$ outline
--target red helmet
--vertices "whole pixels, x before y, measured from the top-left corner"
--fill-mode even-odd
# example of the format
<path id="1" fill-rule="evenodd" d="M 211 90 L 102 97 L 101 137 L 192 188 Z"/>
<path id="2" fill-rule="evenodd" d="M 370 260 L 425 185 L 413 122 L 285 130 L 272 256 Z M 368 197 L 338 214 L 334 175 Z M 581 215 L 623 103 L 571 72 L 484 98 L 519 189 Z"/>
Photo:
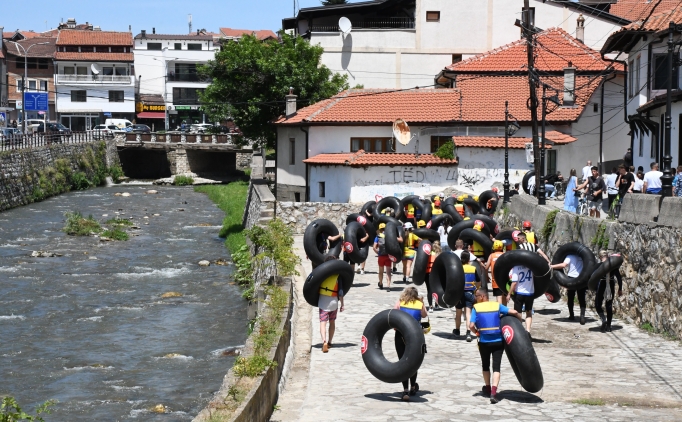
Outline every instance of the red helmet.
<path id="1" fill-rule="evenodd" d="M 527 229 L 525 228 L 530 229 L 531 227 L 532 226 L 530 221 L 524 221 L 523 224 L 523 228 L 525 229 Z"/>
<path id="2" fill-rule="evenodd" d="M 492 190 L 493 192 L 498 193 L 499 191 L 500 190 L 496 187 L 493 187 Z"/>

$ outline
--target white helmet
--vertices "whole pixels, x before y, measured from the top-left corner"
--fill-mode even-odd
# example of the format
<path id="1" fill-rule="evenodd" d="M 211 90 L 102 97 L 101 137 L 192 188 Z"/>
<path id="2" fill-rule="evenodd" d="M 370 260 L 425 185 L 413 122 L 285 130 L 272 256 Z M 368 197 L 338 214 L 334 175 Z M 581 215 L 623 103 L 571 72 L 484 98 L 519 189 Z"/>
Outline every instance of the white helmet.
<path id="1" fill-rule="evenodd" d="M 445 197 L 445 196 L 444 192 L 441 192 L 437 195 L 442 199 L 446 198 Z"/>
<path id="2" fill-rule="evenodd" d="M 412 229 L 413 227 L 412 223 L 408 222 L 407 221 L 404 225 L 404 229 Z"/>

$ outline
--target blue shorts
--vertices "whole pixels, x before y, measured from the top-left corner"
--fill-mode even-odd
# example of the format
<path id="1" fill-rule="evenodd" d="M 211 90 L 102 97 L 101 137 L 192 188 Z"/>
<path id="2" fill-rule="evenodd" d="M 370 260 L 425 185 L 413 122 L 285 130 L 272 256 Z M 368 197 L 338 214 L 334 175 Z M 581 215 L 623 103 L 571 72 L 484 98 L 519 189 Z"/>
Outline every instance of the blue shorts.
<path id="1" fill-rule="evenodd" d="M 474 296 L 474 291 L 465 291 L 463 296 L 461 300 L 457 303 L 456 308 L 457 309 L 462 309 L 466 307 L 467 308 L 472 309 L 474 304 L 476 303 L 475 294 Z"/>

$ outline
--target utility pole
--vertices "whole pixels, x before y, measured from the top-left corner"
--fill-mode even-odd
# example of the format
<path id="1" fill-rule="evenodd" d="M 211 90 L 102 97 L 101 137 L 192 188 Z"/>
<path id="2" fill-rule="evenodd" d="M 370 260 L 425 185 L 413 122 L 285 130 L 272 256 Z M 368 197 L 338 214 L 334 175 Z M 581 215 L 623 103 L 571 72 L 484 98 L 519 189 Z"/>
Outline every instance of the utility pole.
<path id="1" fill-rule="evenodd" d="M 531 120 L 532 138 L 534 157 L 534 167 L 536 183 L 536 193 L 538 197 L 538 205 L 545 205 L 545 197 L 544 176 L 541 168 L 538 129 L 538 119 L 537 110 L 538 106 L 537 89 L 537 83 L 535 78 L 534 63 L 534 18 L 531 16 L 532 12 L 529 4 L 529 0 L 524 0 L 524 7 L 522 16 L 523 24 L 522 23 L 524 37 L 527 41 L 528 73 L 529 80 L 530 100 L 529 106 L 531 115 Z"/>
<path id="2" fill-rule="evenodd" d="M 663 176 L 661 177 L 662 187 L 661 193 L 663 197 L 672 196 L 672 182 L 674 178 L 671 166 L 672 159 L 671 154 L 671 114 L 672 102 L 671 95 L 673 87 L 673 80 L 674 70 L 677 60 L 674 56 L 674 41 L 673 34 L 677 29 L 675 24 L 672 20 L 669 24 L 668 45 L 668 53 L 667 57 L 668 61 L 668 72 L 665 118 L 665 127 L 664 134 L 665 138 L 663 164 Z"/>

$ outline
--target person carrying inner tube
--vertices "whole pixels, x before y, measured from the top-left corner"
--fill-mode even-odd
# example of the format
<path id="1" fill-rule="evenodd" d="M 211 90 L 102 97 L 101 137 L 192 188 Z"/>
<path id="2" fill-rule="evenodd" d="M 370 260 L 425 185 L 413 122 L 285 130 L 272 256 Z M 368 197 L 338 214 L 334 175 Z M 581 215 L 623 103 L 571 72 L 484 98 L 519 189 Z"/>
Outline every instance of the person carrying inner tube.
<path id="1" fill-rule="evenodd" d="M 387 291 L 390 291 L 392 273 L 391 272 L 391 267 L 392 263 L 386 250 L 384 228 L 385 230 L 386 224 L 384 223 L 380 223 L 378 228 L 377 235 L 374 240 L 373 249 L 378 256 L 378 263 L 379 267 L 378 274 L 379 280 L 378 285 L 379 289 L 384 289 L 383 278 L 383 273 L 385 268 L 387 281 Z"/>
<path id="2" fill-rule="evenodd" d="M 343 291 L 338 281 L 338 274 L 330 276 L 321 283 L 319 291 L 319 298 L 318 302 L 320 325 L 320 330 L 321 338 L 323 343 L 322 348 L 322 353 L 327 353 L 332 344 L 332 340 L 335 330 L 335 321 L 337 317 L 337 310 L 344 311 Z M 325 262 L 338 258 L 334 256 L 330 256 L 325 259 Z M 327 323 L 329 323 L 329 334 L 327 338 Z M 339 307 L 339 301 L 341 306 Z"/>
<path id="3" fill-rule="evenodd" d="M 413 224 L 416 224 L 415 213 L 415 208 L 413 204 L 409 203 L 405 206 L 404 211 L 407 222 L 409 222 Z"/>
<path id="4" fill-rule="evenodd" d="M 478 259 L 482 261 L 485 255 L 485 251 L 482 245 L 478 242 L 472 240 L 472 245 L 473 253 L 476 257 Z M 473 229 L 477 231 L 481 232 L 484 226 L 484 222 L 476 219 Z"/>
<path id="5" fill-rule="evenodd" d="M 525 311 L 526 315 L 525 322 L 529 338 L 531 334 L 532 316 L 532 312 L 534 300 L 534 276 L 531 270 L 525 266 L 519 265 L 513 267 L 510 273 L 511 287 L 507 296 L 507 303 L 510 299 L 512 293 L 515 293 L 514 302 L 514 310 L 521 315 L 525 306 Z"/>
<path id="6" fill-rule="evenodd" d="M 506 300 L 506 296 L 499 287 L 495 279 L 494 274 L 494 266 L 496 261 L 504 252 L 504 246 L 503 242 L 499 240 L 495 240 L 493 243 L 493 251 L 490 255 L 487 262 L 484 265 L 485 269 L 489 272 L 489 279 L 491 280 L 493 289 L 493 296 L 496 297 L 498 303 L 506 306 L 507 302 Z"/>
<path id="7" fill-rule="evenodd" d="M 470 264 L 470 254 L 467 250 L 461 253 L 461 261 L 463 265 L 463 269 L 465 281 L 464 290 L 464 294 L 460 302 L 465 309 L 466 329 L 466 341 L 471 342 L 473 338 L 469 329 L 471 315 L 471 311 L 476 300 L 474 294 L 476 290 L 480 285 L 480 278 L 474 266 Z M 457 322 L 459 322 L 460 317 L 457 317 Z M 461 308 L 459 312 L 461 316 Z M 457 332 L 456 335 L 460 335 Z"/>
<path id="8" fill-rule="evenodd" d="M 447 242 L 448 235 L 450 231 L 451 228 L 450 228 L 448 220 L 444 220 L 442 225 L 438 227 L 437 232 L 439 233 L 440 237 L 440 243 L 442 247 L 442 251 L 445 252 L 451 252 L 451 250 Z"/>
<path id="9" fill-rule="evenodd" d="M 505 344 L 501 330 L 501 316 L 508 315 L 515 316 L 522 321 L 520 313 L 501 304 L 496 302 L 488 302 L 488 293 L 481 289 L 477 289 L 475 296 L 477 302 L 473 307 L 469 328 L 474 334 L 478 336 L 478 347 L 482 362 L 482 373 L 485 384 L 482 388 L 483 395 L 490 398 L 490 402 L 494 404 L 498 402 L 497 396 L 497 390 L 501 376 L 500 372 L 502 356 Z M 492 381 L 490 374 L 490 367 L 491 357 L 492 356 L 493 372 Z"/>
<path id="10" fill-rule="evenodd" d="M 575 318 L 573 309 L 574 307 L 574 300 L 577 292 L 580 309 L 580 324 L 585 326 L 586 320 L 585 316 L 586 308 L 586 296 L 587 286 L 577 290 L 567 290 L 567 301 L 569 313 L 569 320 L 573 321 Z M 583 269 L 584 264 L 582 259 L 577 255 L 573 254 L 569 254 L 562 263 L 550 265 L 551 268 L 557 270 L 562 270 L 568 266 L 567 276 L 570 277 L 575 278 L 579 276 Z"/>
<path id="11" fill-rule="evenodd" d="M 404 226 L 406 234 L 403 243 L 404 247 L 402 265 L 403 263 L 403 281 L 406 285 L 408 283 L 407 278 L 410 277 L 412 263 L 416 255 L 416 249 L 421 239 L 413 234 L 413 225 L 407 221 Z"/>
<path id="12" fill-rule="evenodd" d="M 428 313 L 423 302 L 423 298 L 419 296 L 418 290 L 414 287 L 406 287 L 401 294 L 399 299 L 393 308 L 406 312 L 416 319 L 420 323 L 422 318 L 428 317 Z M 419 389 L 417 382 L 417 372 L 408 379 L 402 382 L 404 389 L 402 400 L 406 401 L 410 401 L 410 396 L 414 396 Z M 405 341 L 400 332 L 396 330 L 395 337 L 395 345 L 398 358 L 401 359 L 405 351 Z M 411 387 L 408 391 L 408 380 Z"/>
<path id="13" fill-rule="evenodd" d="M 350 258 L 350 254 L 347 254 L 345 250 L 344 249 L 343 256 L 343 261 L 349 264 L 352 268 L 355 273 L 355 266 L 356 264 L 351 261 Z M 369 238 L 369 233 L 366 232 L 365 236 L 361 239 L 358 239 L 357 242 L 358 246 L 363 243 L 367 241 Z M 362 275 L 365 275 L 365 270 L 364 272 L 366 261 L 363 261 L 360 265 L 360 267 L 357 272 Z M 344 237 L 342 233 L 341 235 L 339 236 Z"/>
<path id="14" fill-rule="evenodd" d="M 455 205 L 455 209 L 460 215 L 463 219 L 465 216 L 465 208 L 463 202 L 464 199 L 468 197 L 467 195 L 461 195 L 457 198 L 457 202 Z"/>
<path id="15" fill-rule="evenodd" d="M 441 208 L 441 200 L 437 198 L 436 198 L 432 205 L 432 216 L 444 214 Z"/>
<path id="16" fill-rule="evenodd" d="M 430 274 L 435 260 L 440 253 L 442 253 L 441 244 L 439 241 L 434 241 L 432 244 L 431 254 L 428 261 L 425 272 L 425 282 L 427 289 L 427 298 L 430 310 L 432 313 L 434 310 L 432 293 L 429 281 Z M 438 306 L 436 302 L 436 306 Z"/>
<path id="17" fill-rule="evenodd" d="M 615 288 L 614 278 L 618 280 L 618 296 L 622 296 L 622 278 L 619 269 L 615 269 L 600 279 L 597 289 L 595 304 L 595 308 L 602 321 L 600 332 L 611 332 L 611 326 L 613 311 L 612 307 Z M 600 250 L 599 255 L 602 262 L 608 260 L 608 253 L 604 250 Z M 602 307 L 602 303 L 605 299 L 606 303 L 606 318 L 605 318 Z"/>
<path id="18" fill-rule="evenodd" d="M 319 232 L 316 237 L 316 246 L 319 252 L 323 255 L 327 252 L 331 243 L 341 238 L 343 234 L 334 235 L 336 236 L 331 236 L 327 233 Z M 313 270 L 318 266 L 311 262 Z M 310 259 L 307 257 L 306 255 L 306 259 Z"/>
<path id="19" fill-rule="evenodd" d="M 551 263 L 550 259 L 547 256 L 540 248 L 538 248 L 536 244 L 530 243 L 527 239 L 527 233 L 523 232 L 519 232 L 517 235 L 517 239 L 518 249 L 528 250 L 529 251 L 534 252 L 538 254 L 544 258 L 548 263 Z"/>
<path id="20" fill-rule="evenodd" d="M 535 234 L 531 229 L 532 229 L 532 225 L 530 221 L 525 221 L 524 220 L 522 229 L 526 236 L 527 241 L 532 244 L 537 245 L 537 238 Z"/>

